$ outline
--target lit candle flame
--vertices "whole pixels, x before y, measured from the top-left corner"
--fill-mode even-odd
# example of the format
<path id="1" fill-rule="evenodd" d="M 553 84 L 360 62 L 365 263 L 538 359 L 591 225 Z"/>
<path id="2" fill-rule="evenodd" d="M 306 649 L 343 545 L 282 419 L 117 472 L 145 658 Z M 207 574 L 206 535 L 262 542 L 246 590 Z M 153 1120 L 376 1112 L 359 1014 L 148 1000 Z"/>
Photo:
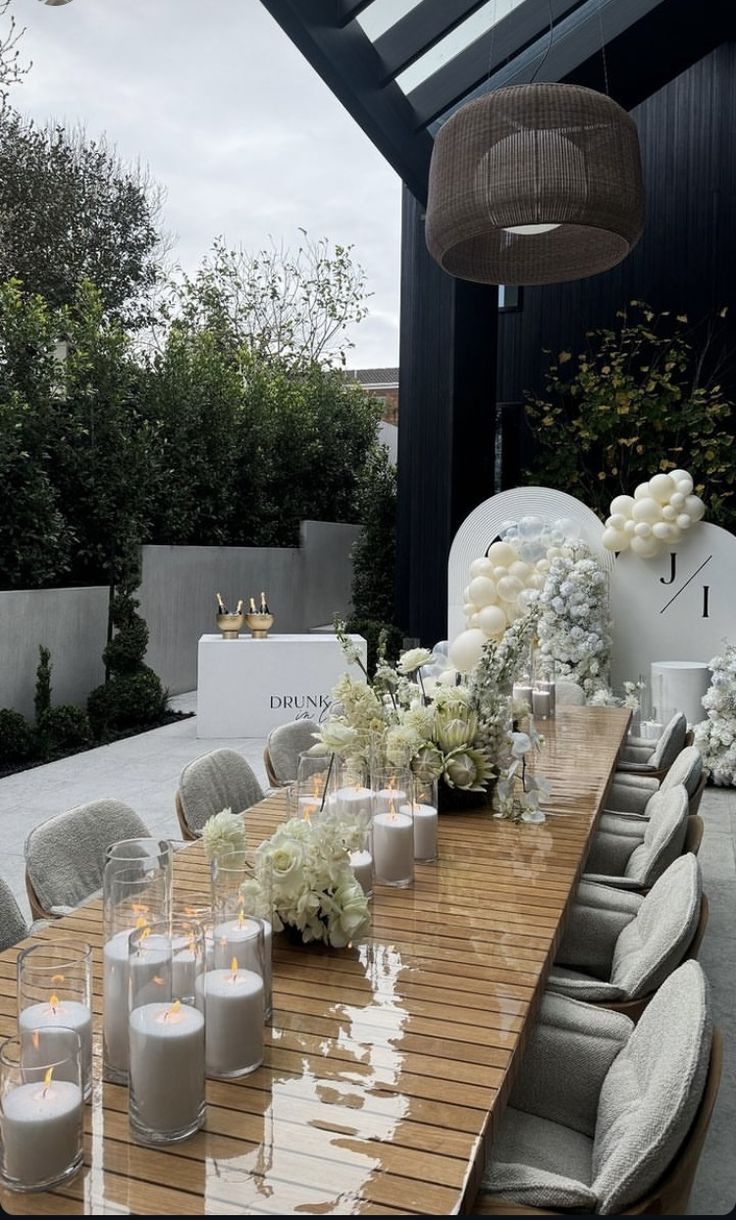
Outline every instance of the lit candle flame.
<path id="1" fill-rule="evenodd" d="M 43 1096 L 45 1097 L 50 1087 L 52 1079 L 53 1071 L 53 1067 L 49 1067 L 45 1073 L 44 1078 L 44 1083 Z"/>
<path id="2" fill-rule="evenodd" d="M 175 1000 L 164 1014 L 164 1021 L 168 1020 L 169 1018 L 178 1014 L 181 1008 L 181 1000 Z"/>
<path id="3" fill-rule="evenodd" d="M 60 1002 L 58 996 L 53 992 L 49 999 L 49 1004 L 54 1014 L 55 1014 Z"/>
<path id="4" fill-rule="evenodd" d="M 160 976 L 157 975 L 153 977 L 153 983 L 160 986 L 164 984 L 164 979 Z"/>
<path id="5" fill-rule="evenodd" d="M 238 968 L 238 961 L 237 957 L 233 956 L 231 963 L 232 981 L 236 980 Z"/>
<path id="6" fill-rule="evenodd" d="M 52 984 L 57 985 L 62 984 L 65 980 L 65 976 L 62 974 L 54 974 L 51 979 Z"/>
<path id="7" fill-rule="evenodd" d="M 390 817 L 395 818 L 397 813 L 394 799 L 390 797 L 389 802 L 389 808 L 388 813 Z"/>
<path id="8" fill-rule="evenodd" d="M 31 1039 L 34 1049 L 38 1050 L 40 1043 L 40 1034 L 38 1030 L 32 1031 Z"/>
<path id="9" fill-rule="evenodd" d="M 145 928 L 148 926 L 148 922 L 144 915 L 139 915 L 136 920 L 135 925 L 135 930 L 140 930 Z"/>
<path id="10" fill-rule="evenodd" d="M 241 929 L 244 924 L 245 920 L 245 916 L 242 907 L 239 911 L 238 920 L 238 924 Z"/>

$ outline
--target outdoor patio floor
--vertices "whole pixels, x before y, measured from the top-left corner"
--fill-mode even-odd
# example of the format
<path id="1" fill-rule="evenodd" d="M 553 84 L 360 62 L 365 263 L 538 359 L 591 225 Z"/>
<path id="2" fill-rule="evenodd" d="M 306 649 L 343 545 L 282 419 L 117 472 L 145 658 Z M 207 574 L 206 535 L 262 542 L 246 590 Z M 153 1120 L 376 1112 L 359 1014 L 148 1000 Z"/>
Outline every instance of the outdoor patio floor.
<path id="1" fill-rule="evenodd" d="M 96 799 L 113 797 L 130 804 L 154 833 L 177 839 L 180 834 L 173 802 L 182 768 L 192 759 L 222 745 L 236 749 L 248 759 L 265 790 L 267 783 L 262 758 L 264 742 L 260 739 L 201 740 L 196 737 L 196 719 L 190 719 L 0 780 L 0 842 L 2 846 L 2 871 L 27 918 L 29 914 L 24 885 L 23 844 L 29 829 L 53 814 Z M 707 827 L 699 858 L 710 903 L 710 921 L 699 957 L 712 985 L 714 1018 L 724 1034 L 725 1047 L 724 1069 L 718 1102 L 691 1199 L 689 1215 L 728 1214 L 736 1203 L 736 1160 L 733 1135 L 736 1120 L 736 790 L 708 788 L 700 808 Z M 194 695 L 185 695 L 172 700 L 173 705 L 185 711 L 194 708 Z"/>

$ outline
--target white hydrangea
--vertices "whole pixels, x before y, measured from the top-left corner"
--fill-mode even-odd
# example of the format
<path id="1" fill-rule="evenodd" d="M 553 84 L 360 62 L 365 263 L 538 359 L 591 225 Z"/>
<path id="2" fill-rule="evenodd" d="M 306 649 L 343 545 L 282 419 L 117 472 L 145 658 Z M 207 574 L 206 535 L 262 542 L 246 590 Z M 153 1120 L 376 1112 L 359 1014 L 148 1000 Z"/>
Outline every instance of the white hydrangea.
<path id="1" fill-rule="evenodd" d="M 586 548 L 579 544 L 575 548 L 552 560 L 543 591 L 539 599 L 541 614 L 538 632 L 541 656 L 554 660 L 558 677 L 569 677 L 581 686 L 589 699 L 606 689 L 612 643 L 608 599 L 607 579 L 604 571 Z"/>
<path id="2" fill-rule="evenodd" d="M 708 664 L 713 674 L 711 685 L 701 701 L 708 717 L 694 727 L 695 743 L 702 753 L 704 766 L 710 770 L 713 782 L 720 786 L 736 786 L 736 645 L 727 644 L 723 654 L 712 659 Z"/>
<path id="3" fill-rule="evenodd" d="M 233 813 L 230 808 L 226 808 L 217 814 L 210 817 L 204 825 L 202 832 L 202 836 L 205 853 L 209 862 L 219 859 L 226 855 L 245 850 L 245 836 L 243 820 L 241 816 Z"/>

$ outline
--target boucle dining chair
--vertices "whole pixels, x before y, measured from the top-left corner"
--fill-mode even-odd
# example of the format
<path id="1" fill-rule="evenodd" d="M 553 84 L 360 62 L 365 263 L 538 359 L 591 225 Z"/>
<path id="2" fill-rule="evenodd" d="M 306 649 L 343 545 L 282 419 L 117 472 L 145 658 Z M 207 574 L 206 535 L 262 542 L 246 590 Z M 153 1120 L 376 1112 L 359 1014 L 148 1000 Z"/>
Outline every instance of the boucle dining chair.
<path id="1" fill-rule="evenodd" d="M 674 861 L 644 897 L 596 883 L 582 882 L 578 888 L 561 945 L 547 981 L 548 989 L 571 998 L 615 1008 L 636 1020 L 660 985 L 685 958 L 696 955 L 707 923 L 708 907 L 702 891 L 702 879 L 696 856 L 687 854 Z"/>
<path id="2" fill-rule="evenodd" d="M 273 728 L 269 734 L 264 752 L 264 763 L 269 783 L 273 787 L 283 787 L 295 781 L 297 777 L 297 771 L 300 754 L 305 753 L 315 744 L 315 736 L 319 731 L 319 725 L 311 720 L 298 720 Z"/>
<path id="3" fill-rule="evenodd" d="M 110 798 L 80 806 L 51 817 L 33 829 L 27 837 L 24 849 L 26 868 L 26 888 L 32 913 L 39 918 L 54 918 L 65 914 L 101 889 L 107 848 L 120 840 L 149 836 L 149 830 L 135 812 L 124 803 Z"/>
<path id="4" fill-rule="evenodd" d="M 686 747 L 687 722 L 683 713 L 676 713 L 665 728 L 659 740 L 653 745 L 651 741 L 641 738 L 632 737 L 622 746 L 617 769 L 621 771 L 650 776 L 657 779 L 663 779 L 676 757 Z"/>
<path id="5" fill-rule="evenodd" d="M 635 890 L 647 890 L 684 851 L 688 819 L 688 800 L 687 793 L 683 785 L 677 785 L 667 792 L 653 794 L 648 805 L 649 818 L 636 818 L 629 815 L 603 814 L 585 864 L 584 880 Z"/>
<path id="6" fill-rule="evenodd" d="M 537 1025 L 532 1030 L 508 1106 L 493 1138 L 492 1155 L 472 1215 L 555 1214 L 569 1210 L 597 1214 L 684 1214 L 718 1088 L 722 1059 L 721 1035 L 712 1029 L 708 983 L 697 961 L 687 961 L 665 981 L 635 1026 L 627 1016 L 547 992 Z"/>
<path id="7" fill-rule="evenodd" d="M 680 751 L 661 782 L 646 776 L 639 776 L 624 772 L 616 773 L 605 807 L 614 812 L 646 815 L 646 804 L 654 793 L 666 791 L 681 783 L 687 790 L 689 801 L 689 814 L 697 814 L 708 773 L 704 770 L 701 752 L 693 745 Z"/>
<path id="8" fill-rule="evenodd" d="M 23 939 L 29 934 L 29 930 L 13 894 L 10 888 L 4 880 L 0 877 L 0 951 L 4 951 Z"/>
<path id="9" fill-rule="evenodd" d="M 560 679 L 555 682 L 555 700 L 557 706 L 584 706 L 586 703 L 586 697 L 583 688 L 573 681 L 568 679 Z"/>
<path id="10" fill-rule="evenodd" d="M 200 838 L 204 824 L 212 816 L 229 807 L 234 813 L 240 813 L 263 799 L 263 791 L 250 765 L 239 753 L 223 747 L 196 759 L 183 768 L 176 797 L 176 811 L 183 837 L 188 840 Z"/>

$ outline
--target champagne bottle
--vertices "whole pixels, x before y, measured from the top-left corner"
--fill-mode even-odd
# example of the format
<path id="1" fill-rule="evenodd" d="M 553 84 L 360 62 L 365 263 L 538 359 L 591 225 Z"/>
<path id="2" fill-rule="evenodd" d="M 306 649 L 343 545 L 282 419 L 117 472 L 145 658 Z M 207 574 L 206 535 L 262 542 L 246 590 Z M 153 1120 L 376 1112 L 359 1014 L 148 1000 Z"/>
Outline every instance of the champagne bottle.
<path id="1" fill-rule="evenodd" d="M 249 597 L 249 613 L 254 614 L 258 613 L 254 597 Z"/>
<path id="2" fill-rule="evenodd" d="M 241 597 L 238 601 L 235 613 L 238 615 L 242 614 L 243 600 Z"/>
<path id="3" fill-rule="evenodd" d="M 260 614 L 269 614 L 270 612 L 266 601 L 265 592 L 261 591 L 260 608 Z"/>
<path id="4" fill-rule="evenodd" d="M 220 593 L 218 592 L 216 595 L 218 606 L 218 612 L 221 614 L 227 614 L 228 611 L 224 603 Z"/>

